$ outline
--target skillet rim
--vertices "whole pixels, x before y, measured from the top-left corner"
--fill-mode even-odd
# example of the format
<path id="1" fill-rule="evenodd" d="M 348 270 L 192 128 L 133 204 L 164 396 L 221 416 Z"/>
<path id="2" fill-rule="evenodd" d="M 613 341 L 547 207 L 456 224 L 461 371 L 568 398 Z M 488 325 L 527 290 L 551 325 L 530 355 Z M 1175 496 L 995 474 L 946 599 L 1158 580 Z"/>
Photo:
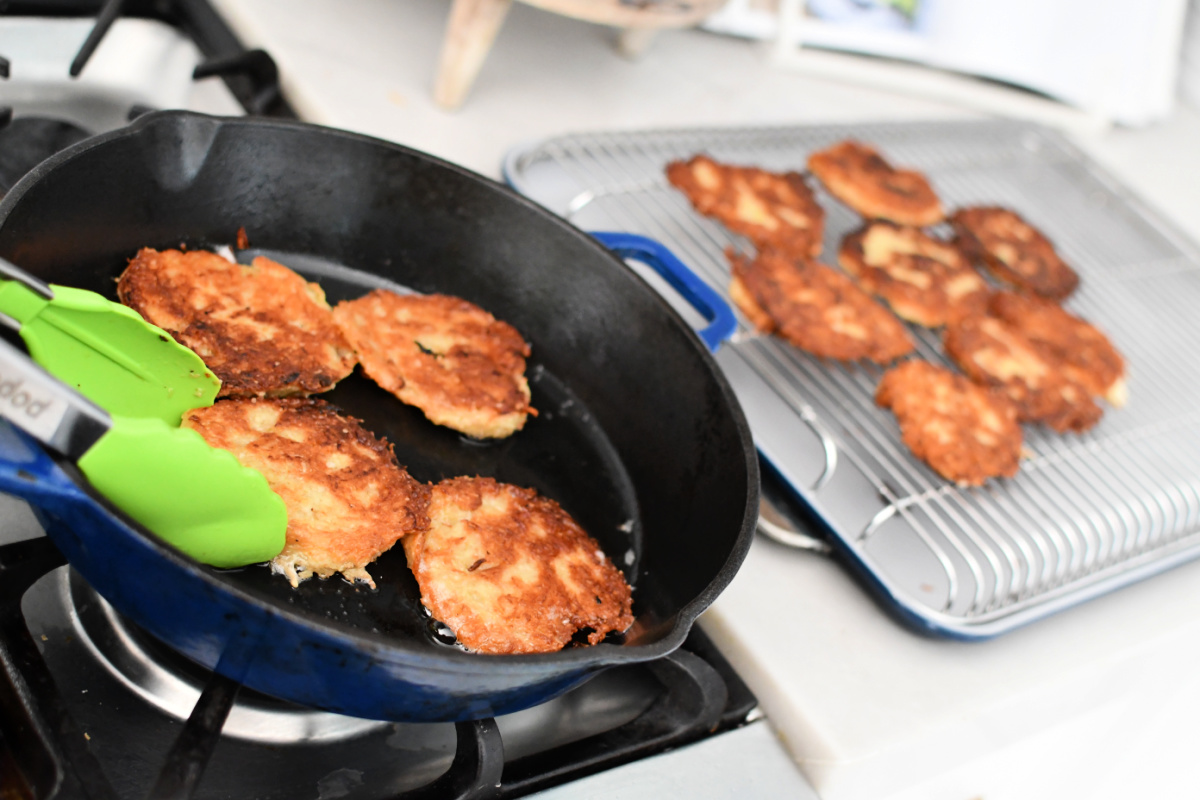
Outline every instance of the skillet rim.
<path id="1" fill-rule="evenodd" d="M 303 131 L 395 150 L 484 184 L 540 219 L 539 224 L 553 225 L 609 261 L 636 291 L 643 292 L 660 307 L 717 385 L 743 450 L 746 488 L 741 525 L 723 564 L 702 590 L 675 612 L 669 631 L 652 643 L 616 645 L 605 643 L 545 653 L 496 656 L 448 647 L 442 651 L 364 630 L 325 623 L 303 613 L 255 595 L 221 578 L 219 572 L 182 554 L 121 513 L 93 489 L 72 465 L 51 457 L 80 492 L 110 518 L 170 563 L 172 569 L 183 571 L 203 581 L 208 587 L 262 612 L 275 615 L 322 638 L 348 643 L 356 651 L 371 651 L 375 659 L 387 654 L 390 662 L 434 661 L 444 672 L 509 671 L 527 672 L 529 667 L 557 665 L 583 670 L 612 665 L 657 660 L 679 648 L 697 619 L 727 587 L 742 566 L 753 540 L 758 511 L 759 463 L 748 421 L 727 378 L 695 331 L 653 287 L 594 237 L 503 183 L 426 152 L 377 137 L 309 122 L 271 118 L 217 116 L 182 110 L 165 110 L 145 113 L 126 126 L 87 138 L 49 157 L 20 179 L 0 201 L 0 231 L 21 199 L 49 173 L 95 149 L 113 141 L 139 135 L 143 130 L 175 120 L 197 119 L 210 121 L 215 128 L 248 126 L 270 130 Z M 374 271 L 353 267 L 370 275 Z M 419 668 L 431 669 L 427 662 Z"/>

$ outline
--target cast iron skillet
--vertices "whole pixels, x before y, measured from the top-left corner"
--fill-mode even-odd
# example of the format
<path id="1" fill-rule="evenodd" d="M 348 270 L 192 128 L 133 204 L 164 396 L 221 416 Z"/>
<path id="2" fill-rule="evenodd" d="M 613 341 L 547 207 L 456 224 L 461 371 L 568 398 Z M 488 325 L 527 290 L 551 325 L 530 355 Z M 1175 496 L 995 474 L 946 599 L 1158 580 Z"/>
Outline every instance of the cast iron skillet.
<path id="1" fill-rule="evenodd" d="M 460 295 L 515 325 L 533 345 L 529 371 L 538 416 L 510 440 L 483 445 L 436 426 L 356 373 L 325 397 L 393 443 L 399 458 L 419 481 L 478 474 L 535 488 L 558 501 L 594 535 L 633 585 L 636 622 L 627 634 L 593 646 L 527 656 L 482 656 L 445 643 L 421 607 L 416 586 L 398 546 L 369 567 L 379 589 L 312 579 L 296 590 L 261 566 L 225 572 L 197 564 L 146 533 L 96 497 L 69 464 L 53 463 L 26 439 L 5 429 L 0 436 L 0 489 L 29 499 L 67 560 L 120 612 L 198 663 L 260 691 L 313 707 L 364 717 L 405 721 L 450 721 L 508 713 L 554 697 L 607 666 L 662 657 L 679 646 L 696 618 L 731 580 L 749 546 L 757 508 L 757 462 L 748 429 L 733 394 L 702 343 L 665 301 L 598 241 L 494 182 L 410 149 L 353 134 L 298 123 L 163 112 L 144 116 L 127 128 L 85 141 L 39 165 L 0 202 L 0 254 L 49 282 L 86 288 L 114 297 L 114 280 L 138 248 L 231 245 L 243 227 L 252 245 L 320 282 L 333 304 L 381 285 Z"/>

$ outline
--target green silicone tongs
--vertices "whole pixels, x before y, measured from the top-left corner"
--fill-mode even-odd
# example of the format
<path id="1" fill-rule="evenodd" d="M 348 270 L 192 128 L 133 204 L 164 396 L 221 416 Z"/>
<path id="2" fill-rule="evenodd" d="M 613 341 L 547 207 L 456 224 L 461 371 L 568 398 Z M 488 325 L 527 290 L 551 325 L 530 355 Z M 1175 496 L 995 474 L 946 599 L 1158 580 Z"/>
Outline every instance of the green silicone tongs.
<path id="1" fill-rule="evenodd" d="M 0 323 L 18 331 L 33 360 L 114 415 L 134 417 L 157 417 L 172 425 L 178 425 L 184 411 L 212 404 L 221 384 L 195 353 L 175 341 L 168 333 L 144 320 L 136 311 L 89 291 L 61 286 L 50 286 L 0 258 Z"/>
<path id="2" fill-rule="evenodd" d="M 30 352 L 29 356 L 0 338 L 0 415 L 58 454 L 72 460 L 96 490 L 145 528 L 199 561 L 219 567 L 233 567 L 270 560 L 284 548 L 287 509 L 259 472 L 239 464 L 232 454 L 209 446 L 197 432 L 178 427 L 183 412 L 212 404 L 221 384 L 197 355 L 129 309 L 88 291 L 48 285 L 0 258 L 0 311 L 0 322 L 18 331 Z"/>
<path id="3" fill-rule="evenodd" d="M 35 364 L 16 347 L 0 339 L 0 415 L 56 453 L 74 462 L 93 487 L 122 511 L 162 539 L 201 562 L 220 567 L 234 567 L 270 560 L 283 549 L 287 518 L 285 505 L 259 472 L 241 465 L 231 453 L 211 447 L 195 431 L 170 425 L 156 417 L 135 418 L 112 415 Z"/>

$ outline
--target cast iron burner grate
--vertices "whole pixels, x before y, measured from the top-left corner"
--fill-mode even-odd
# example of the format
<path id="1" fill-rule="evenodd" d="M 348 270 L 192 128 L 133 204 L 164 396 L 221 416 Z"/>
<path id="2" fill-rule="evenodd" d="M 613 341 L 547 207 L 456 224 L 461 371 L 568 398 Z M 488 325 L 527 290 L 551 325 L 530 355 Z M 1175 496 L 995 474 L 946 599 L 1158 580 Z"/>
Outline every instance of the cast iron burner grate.
<path id="1" fill-rule="evenodd" d="M 291 118 L 297 117 L 280 90 L 278 69 L 270 55 L 262 50 L 245 48 L 208 0 L 0 0 L 0 13 L 11 16 L 66 17 L 96 17 L 96 22 L 69 68 L 69 75 L 76 77 L 83 73 L 89 60 L 116 20 L 121 16 L 161 21 L 178 29 L 192 40 L 206 59 L 194 69 L 193 78 L 220 76 L 247 114 Z M 7 78 L 11 64 L 0 52 L 0 78 Z"/>
<path id="2" fill-rule="evenodd" d="M 102 3 L 85 0 L 42 0 L 26 2 L 0 2 L 0 12 L 9 18 L 28 17 L 60 19 L 65 17 L 96 18 L 70 65 L 63 65 L 61 85 L 44 87 L 42 93 L 83 109 L 116 101 L 109 96 L 89 96 L 89 90 L 76 81 L 119 16 L 165 23 L 195 44 L 203 60 L 191 72 L 192 80 L 220 76 L 234 99 L 248 115 L 297 118 L 281 93 L 277 66 L 266 51 L 245 48 L 206 0 L 159 0 L 153 3 L 136 0 L 106 0 Z M 0 196 L 8 192 L 19 179 L 47 157 L 99 131 L 77 120 L 63 119 L 53 114 L 14 112 L 11 98 L 0 102 Z M 40 48 L 14 45 L 20 54 L 0 53 L 0 85 L 31 62 L 42 62 L 49 57 Z M 153 108 L 133 102 L 126 108 L 114 109 L 119 119 L 131 120 Z M 47 80 L 43 73 L 30 69 L 36 76 L 34 82 Z M 104 87 L 94 90 L 105 95 Z"/>
<path id="3" fill-rule="evenodd" d="M 300 793 L 345 797 L 440 798 L 510 798 L 531 794 L 746 724 L 758 702 L 700 630 L 694 630 L 682 650 L 654 663 L 613 668 L 566 695 L 518 715 L 460 723 L 397 725 L 342 719 L 367 726 L 344 740 L 251 746 L 222 733 L 226 719 L 239 700 L 239 685 L 221 676 L 205 672 L 203 690 L 186 721 L 168 720 L 144 727 L 130 722 L 146 712 L 124 699 L 98 691 L 107 665 L 91 660 L 88 634 L 46 624 L 46 598 L 55 585 L 74 588 L 76 602 L 104 604 L 65 563 L 49 539 L 41 537 L 0 547 L 0 797 L 65 798 L 295 797 Z M 631 686 L 637 699 L 632 719 L 572 741 L 544 746 L 522 741 L 517 716 L 534 714 L 537 727 L 551 731 L 566 723 L 560 717 L 595 717 L 596 699 L 605 704 Z M 332 769 L 318 785 L 289 782 L 306 779 L 283 757 L 286 753 L 314 764 L 326 757 L 335 764 L 352 750 L 360 755 L 378 747 L 377 769 Z M 411 770 L 376 783 L 362 780 L 363 771 Z M 72 649 L 70 659 L 54 658 L 55 648 L 68 643 Z M 431 760 L 412 755 L 422 748 L 445 756 Z M 287 705 L 258 695 L 259 702 Z M 83 685 L 98 689 L 90 699 Z"/>

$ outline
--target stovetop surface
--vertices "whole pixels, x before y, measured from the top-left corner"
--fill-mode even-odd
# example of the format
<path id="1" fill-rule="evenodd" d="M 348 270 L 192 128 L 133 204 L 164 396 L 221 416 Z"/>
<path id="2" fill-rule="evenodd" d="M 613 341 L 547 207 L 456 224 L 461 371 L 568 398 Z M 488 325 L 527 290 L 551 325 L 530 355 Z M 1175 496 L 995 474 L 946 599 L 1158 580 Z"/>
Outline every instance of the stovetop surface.
<path id="1" fill-rule="evenodd" d="M 568 694 L 526 711 L 472 723 L 393 723 L 355 719 L 303 708 L 233 686 L 166 648 L 117 613 L 62 561 L 47 538 L 37 537 L 0 546 L 0 577 L 7 577 L 0 601 L 0 662 L 7 680 L 0 684 L 0 738 L 15 752 L 0 760 L 5 786 L 24 785 L 32 797 L 110 796 L 114 797 L 289 798 L 306 796 L 366 798 L 425 796 L 432 782 L 441 797 L 518 797 L 740 727 L 755 718 L 756 700 L 700 630 L 693 631 L 682 652 L 662 662 L 610 669 Z M 207 732 L 195 721 L 211 710 L 211 696 L 225 691 L 232 706 L 224 723 Z M 182 794 L 166 791 L 179 783 L 176 776 L 199 773 Z"/>

